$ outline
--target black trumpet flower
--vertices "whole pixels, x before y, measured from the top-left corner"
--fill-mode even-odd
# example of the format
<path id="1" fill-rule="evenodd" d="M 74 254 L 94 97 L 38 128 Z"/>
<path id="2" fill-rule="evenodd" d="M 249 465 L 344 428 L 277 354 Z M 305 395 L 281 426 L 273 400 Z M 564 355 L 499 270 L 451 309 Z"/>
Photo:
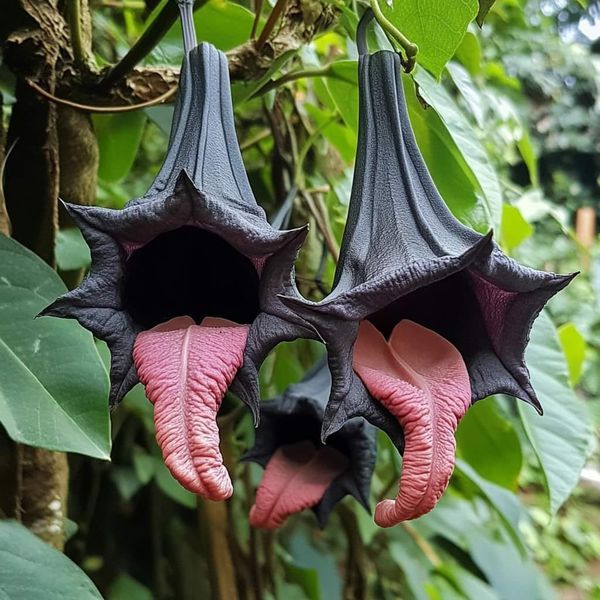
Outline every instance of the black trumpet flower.
<path id="1" fill-rule="evenodd" d="M 261 404 L 261 422 L 255 433 L 255 444 L 244 458 L 257 463 L 265 468 L 261 483 L 257 491 L 255 503 L 250 512 L 250 522 L 252 526 L 270 529 L 278 528 L 291 515 L 308 508 L 313 509 L 321 526 L 325 525 L 328 517 L 335 504 L 348 494 L 353 496 L 369 511 L 369 489 L 375 463 L 376 450 L 375 429 L 361 418 L 351 419 L 323 444 L 320 438 L 325 406 L 330 394 L 331 377 L 325 360 L 320 360 L 300 383 L 289 386 L 281 396 Z"/>
<path id="2" fill-rule="evenodd" d="M 320 302 L 307 302 L 296 292 L 285 296 L 284 302 L 315 329 L 326 344 L 333 382 L 323 424 L 325 439 L 355 416 L 362 416 L 386 430 L 404 456 L 398 498 L 380 503 L 374 516 L 377 523 L 385 527 L 423 514 L 432 509 L 445 489 L 453 469 L 455 448 L 454 431 L 471 403 L 495 393 L 505 393 L 524 400 L 541 412 L 523 357 L 532 324 L 546 302 L 573 278 L 526 268 L 504 255 L 489 235 L 483 236 L 460 224 L 449 211 L 431 179 L 411 129 L 403 90 L 401 57 L 389 50 L 366 55 L 365 28 L 373 14 L 366 14 L 358 28 L 360 112 L 358 150 L 348 218 L 332 292 Z"/>
<path id="3" fill-rule="evenodd" d="M 115 406 L 140 378 L 153 405 L 157 439 L 170 472 L 189 490 L 212 499 L 224 499 L 232 494 L 232 486 L 220 453 L 216 415 L 223 397 L 243 362 L 244 349 L 255 323 L 263 323 L 271 278 L 262 274 L 287 273 L 288 280 L 305 230 L 277 231 L 269 225 L 250 188 L 235 134 L 226 56 L 210 45 L 190 43 L 191 11 L 189 3 L 183 19 L 187 41 L 167 158 L 150 191 L 121 210 L 66 205 L 92 250 L 91 272 L 79 287 L 56 300 L 42 314 L 75 319 L 109 345 L 111 353 L 111 404 Z M 251 405 L 256 420 L 258 405 Z"/>

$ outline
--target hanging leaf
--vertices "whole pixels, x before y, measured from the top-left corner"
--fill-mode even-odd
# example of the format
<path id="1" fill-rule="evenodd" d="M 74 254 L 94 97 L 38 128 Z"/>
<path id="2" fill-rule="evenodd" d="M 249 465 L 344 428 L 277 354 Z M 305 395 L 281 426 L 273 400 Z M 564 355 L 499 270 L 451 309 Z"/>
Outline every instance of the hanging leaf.
<path id="1" fill-rule="evenodd" d="M 479 186 L 484 199 L 483 205 L 490 224 L 498 235 L 500 230 L 502 209 L 502 194 L 497 174 L 485 150 L 473 128 L 446 89 L 441 83 L 436 82 L 434 78 L 423 69 L 416 69 L 414 76 L 419 86 L 419 91 L 428 104 L 433 106 L 446 126 L 451 136 L 472 172 Z"/>
<path id="2" fill-rule="evenodd" d="M 12 439 L 18 442 L 55 450 L 75 452 L 107 460 L 110 452 L 109 418 L 107 405 L 108 377 L 91 336 L 76 323 L 52 318 L 35 318 L 39 311 L 67 290 L 56 273 L 35 255 L 13 240 L 0 235 L 0 421 Z"/>
<path id="3" fill-rule="evenodd" d="M 588 455 L 592 438 L 590 419 L 585 406 L 576 396 L 568 383 L 568 374 L 564 356 L 561 350 L 554 325 L 546 313 L 542 313 L 532 329 L 529 346 L 526 355 L 532 382 L 544 411 L 543 417 L 538 416 L 532 408 L 521 403 L 517 404 L 524 428 L 537 456 L 546 482 L 550 505 L 550 512 L 554 514 L 570 495 L 577 484 Z"/>

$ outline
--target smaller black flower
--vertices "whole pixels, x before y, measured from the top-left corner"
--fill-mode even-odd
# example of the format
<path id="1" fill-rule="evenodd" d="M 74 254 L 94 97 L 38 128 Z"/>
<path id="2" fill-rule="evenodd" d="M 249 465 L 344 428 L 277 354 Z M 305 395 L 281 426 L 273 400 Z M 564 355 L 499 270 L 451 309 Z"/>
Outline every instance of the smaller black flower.
<path id="1" fill-rule="evenodd" d="M 321 430 L 325 406 L 330 394 L 331 377 L 325 360 L 320 360 L 300 383 L 289 386 L 281 396 L 261 404 L 261 420 L 255 434 L 255 444 L 243 458 L 266 468 L 250 516 L 250 525 L 271 529 L 281 526 L 287 517 L 307 508 L 313 509 L 321 526 L 324 526 L 333 507 L 346 495 L 352 495 L 369 511 L 369 489 L 375 463 L 376 449 L 375 429 L 362 418 L 352 419 L 328 439 L 325 446 L 321 441 Z"/>

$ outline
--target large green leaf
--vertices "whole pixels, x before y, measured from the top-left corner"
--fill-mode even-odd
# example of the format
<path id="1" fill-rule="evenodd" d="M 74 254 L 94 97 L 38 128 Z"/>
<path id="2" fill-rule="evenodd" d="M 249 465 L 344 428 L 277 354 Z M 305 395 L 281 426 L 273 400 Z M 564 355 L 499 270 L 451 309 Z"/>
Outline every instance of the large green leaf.
<path id="1" fill-rule="evenodd" d="M 459 459 L 456 464 L 455 474 L 460 478 L 467 478 L 470 483 L 475 486 L 480 495 L 498 515 L 508 535 L 509 535 L 515 546 L 524 555 L 527 553 L 520 534 L 519 525 L 525 515 L 524 510 L 516 495 L 502 487 L 488 481 L 479 475 L 470 465 Z"/>
<path id="2" fill-rule="evenodd" d="M 555 597 L 549 583 L 543 574 L 536 566 L 531 559 L 525 558 L 510 544 L 496 540 L 487 532 L 478 530 L 466 532 L 470 556 L 489 582 L 497 595 L 504 600 L 520 599 L 537 600 L 550 600 Z"/>
<path id="3" fill-rule="evenodd" d="M 95 133 L 97 138 L 99 150 L 99 167 L 98 174 L 100 178 L 108 182 L 117 182 L 123 179 L 129 172 L 135 159 L 142 137 L 147 118 L 145 113 L 141 110 L 126 113 L 106 114 L 94 115 L 93 120 Z"/>
<path id="4" fill-rule="evenodd" d="M 55 450 L 70 451 L 106 459 L 110 456 L 110 443 L 108 407 L 108 377 L 90 334 L 81 328 L 76 322 L 48 317 L 35 319 L 36 314 L 66 290 L 58 275 L 35 255 L 13 240 L 0 235 L 0 421 L 12 439 L 19 442 Z"/>
<path id="5" fill-rule="evenodd" d="M 416 69 L 414 76 L 422 96 L 436 110 L 473 174 L 479 186 L 484 199 L 483 204 L 490 225 L 499 233 L 502 211 L 502 194 L 497 174 L 488 156 L 473 127 L 444 86 L 423 69 Z"/>
<path id="6" fill-rule="evenodd" d="M 577 483 L 589 452 L 592 435 L 591 420 L 584 404 L 577 397 L 568 383 L 568 373 L 564 355 L 560 347 L 555 327 L 547 314 L 543 312 L 538 318 L 532 330 L 526 357 L 530 372 L 532 383 L 544 410 L 542 418 L 531 407 L 519 401 L 518 408 L 527 436 L 531 442 L 538 459 L 547 484 L 551 514 L 555 513 L 570 495 Z"/>
<path id="7" fill-rule="evenodd" d="M 476 17 L 478 10 L 477 0 L 459 0 L 452 2 L 445 0 L 397 0 L 389 4 L 384 1 L 380 2 L 381 9 L 387 17 L 402 33 L 419 46 L 418 62 L 430 71 L 434 76 L 439 77 L 446 63 L 451 59 L 461 42 L 469 24 Z"/>
<path id="8" fill-rule="evenodd" d="M 3 520 L 0 524 L 0 599 L 5 600 L 48 600 L 52 599 L 69 600 L 102 600 L 102 597 L 94 585 L 84 572 L 64 555 L 46 544 L 19 523 Z"/>
<path id="9" fill-rule="evenodd" d="M 483 477 L 489 481 L 512 490 L 516 489 L 517 481 L 522 465 L 522 453 L 519 437 L 511 422 L 500 415 L 494 399 L 490 398 L 473 405 L 462 420 L 456 433 L 457 443 L 457 453 L 467 462 Z"/>

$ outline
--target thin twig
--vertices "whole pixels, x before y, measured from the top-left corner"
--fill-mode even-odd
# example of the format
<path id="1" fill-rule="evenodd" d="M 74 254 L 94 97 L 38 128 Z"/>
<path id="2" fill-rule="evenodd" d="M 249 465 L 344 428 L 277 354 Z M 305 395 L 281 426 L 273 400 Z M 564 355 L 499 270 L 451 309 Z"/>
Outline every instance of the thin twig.
<path id="1" fill-rule="evenodd" d="M 408 534 L 431 563 L 436 569 L 440 568 L 442 566 L 443 562 L 429 542 L 422 536 L 418 532 L 412 525 L 407 522 L 403 522 L 399 524 Z"/>
<path id="2" fill-rule="evenodd" d="M 30 79 L 26 78 L 25 81 L 31 88 L 39 94 L 52 102 L 87 112 L 100 113 L 123 113 L 150 107 L 167 102 L 172 97 L 176 94 L 177 87 L 172 88 L 163 94 L 154 99 L 137 104 L 118 106 L 109 106 L 87 105 L 75 102 L 62 98 L 57 97 L 44 89 Z"/>
<path id="3" fill-rule="evenodd" d="M 71 45 L 73 50 L 73 54 L 76 64 L 80 65 L 84 65 L 86 61 L 86 54 L 84 49 L 81 25 L 81 9 L 80 4 L 81 0 L 68 0 L 67 9 Z"/>
<path id="4" fill-rule="evenodd" d="M 135 10 L 145 10 L 146 6 L 144 0 L 102 0 L 100 4 L 101 7 L 110 8 L 124 9 Z"/>
<path id="5" fill-rule="evenodd" d="M 254 4 L 255 16 L 253 23 L 252 28 L 250 35 L 250 40 L 254 40 L 255 38 L 262 10 L 263 0 L 255 0 Z"/>
<path id="6" fill-rule="evenodd" d="M 347 540 L 348 548 L 348 558 L 345 583 L 344 598 L 355 600 L 360 600 L 368 598 L 367 579 L 368 567 L 367 558 L 358 527 L 358 524 L 355 513 L 346 505 L 342 503 L 337 506 L 337 512 L 339 517 Z"/>
<path id="7" fill-rule="evenodd" d="M 311 196 L 304 191 L 300 192 L 304 199 L 309 211 L 315 220 L 316 225 L 324 239 L 327 249 L 335 263 L 337 263 L 339 259 L 339 248 L 332 232 L 330 231 L 320 213 L 316 207 Z"/>
<path id="8" fill-rule="evenodd" d="M 269 81 L 250 96 L 252 98 L 262 95 L 281 86 L 294 81 L 306 78 L 326 77 L 350 83 L 353 83 L 353 81 L 337 73 L 333 69 L 331 64 L 323 68 L 318 68 L 292 71 L 283 75 L 277 79 Z"/>
<path id="9" fill-rule="evenodd" d="M 272 33 L 279 18 L 283 13 L 287 4 L 288 0 L 278 0 L 273 8 L 265 25 L 262 30 L 260 35 L 255 44 L 255 48 L 256 52 L 260 52 L 271 34 Z"/>
<path id="10" fill-rule="evenodd" d="M 271 136 L 271 131 L 268 129 L 264 129 L 258 133 L 253 137 L 247 140 L 240 144 L 240 150 L 243 152 L 267 138 Z"/>

